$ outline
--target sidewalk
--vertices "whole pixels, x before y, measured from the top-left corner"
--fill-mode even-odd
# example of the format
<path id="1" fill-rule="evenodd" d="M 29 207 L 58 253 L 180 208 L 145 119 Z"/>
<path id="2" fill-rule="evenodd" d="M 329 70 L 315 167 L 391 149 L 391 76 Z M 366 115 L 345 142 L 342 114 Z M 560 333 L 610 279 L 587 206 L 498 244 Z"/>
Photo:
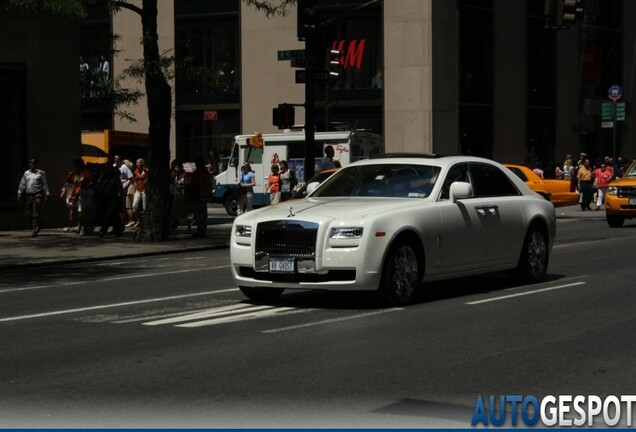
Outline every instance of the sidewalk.
<path id="1" fill-rule="evenodd" d="M 122 236 L 117 238 L 107 235 L 102 239 L 95 233 L 88 236 L 80 236 L 76 233 L 64 233 L 61 228 L 42 229 L 36 238 L 31 236 L 31 230 L 15 231 L 0 231 L 0 270 L 16 268 L 26 266 L 84 262 L 103 259 L 150 255 L 221 248 L 229 248 L 231 224 L 223 221 L 219 223 L 212 222 L 208 225 L 207 238 L 193 238 L 187 233 L 185 227 L 178 227 L 176 233 L 170 236 L 168 241 L 155 243 L 143 243 L 132 241 L 135 231 L 126 230 Z"/>
<path id="2" fill-rule="evenodd" d="M 31 230 L 15 231 L 0 231 L 0 270 L 26 266 L 84 262 L 103 259 L 121 259 L 126 257 L 152 255 L 190 251 L 229 248 L 231 221 L 226 218 L 210 218 L 206 238 L 198 239 L 191 238 L 184 227 L 179 227 L 174 235 L 171 235 L 168 241 L 159 243 L 139 243 L 133 241 L 134 231 L 125 231 L 123 236 L 118 238 L 108 237 L 102 239 L 96 234 L 88 236 L 80 236 L 76 233 L 64 233 L 60 228 L 48 229 L 44 228 L 37 237 L 31 237 Z M 605 219 L 605 211 L 589 211 L 583 212 L 576 206 L 556 208 L 557 218 L 582 219 Z"/>

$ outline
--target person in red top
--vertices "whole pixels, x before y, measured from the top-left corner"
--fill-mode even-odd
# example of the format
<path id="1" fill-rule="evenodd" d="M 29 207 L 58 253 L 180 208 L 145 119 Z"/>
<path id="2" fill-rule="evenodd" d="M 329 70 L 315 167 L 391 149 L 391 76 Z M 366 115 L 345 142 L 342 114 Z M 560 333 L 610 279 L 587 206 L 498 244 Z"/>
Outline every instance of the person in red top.
<path id="1" fill-rule="evenodd" d="M 597 193 L 596 210 L 600 210 L 600 207 L 604 204 L 604 200 L 609 184 L 612 180 L 613 174 L 612 170 L 607 167 L 605 163 L 603 163 L 600 168 L 595 169 L 594 174 L 595 178 L 595 182 L 597 189 Z"/>
<path id="2" fill-rule="evenodd" d="M 134 221 L 125 226 L 131 226 L 138 229 L 140 222 L 140 214 L 142 211 L 146 211 L 147 207 L 146 201 L 145 186 L 147 182 L 148 174 L 148 170 L 143 159 L 139 158 L 136 162 L 136 168 L 134 172 L 135 184 L 135 191 L 133 199 L 133 207 Z"/>
<path id="3" fill-rule="evenodd" d="M 271 171 L 268 177 L 268 185 L 265 192 L 269 191 L 270 195 L 270 202 L 272 205 L 277 204 L 281 201 L 280 181 L 279 172 L 279 167 L 276 163 L 271 166 Z"/>

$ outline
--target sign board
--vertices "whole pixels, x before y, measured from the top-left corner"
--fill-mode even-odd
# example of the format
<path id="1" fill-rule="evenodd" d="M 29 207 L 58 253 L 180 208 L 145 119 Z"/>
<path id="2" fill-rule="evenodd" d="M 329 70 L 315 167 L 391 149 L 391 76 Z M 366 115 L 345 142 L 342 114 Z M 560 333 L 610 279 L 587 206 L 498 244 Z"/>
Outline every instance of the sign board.
<path id="1" fill-rule="evenodd" d="M 325 70 L 318 70 L 313 72 L 312 76 L 315 83 L 325 83 L 329 81 L 329 71 Z M 305 83 L 307 76 L 307 71 L 303 69 L 304 70 L 299 70 L 295 72 L 295 83 Z"/>
<path id="2" fill-rule="evenodd" d="M 613 121 L 615 118 L 615 113 L 616 115 L 615 108 L 616 108 L 614 103 L 610 102 L 602 102 L 601 107 L 601 111 L 602 121 Z"/>
<path id="3" fill-rule="evenodd" d="M 204 111 L 204 121 L 217 121 L 218 119 L 218 111 Z"/>
<path id="4" fill-rule="evenodd" d="M 616 120 L 619 121 L 625 121 L 626 115 L 625 117 L 626 111 L 626 106 L 625 102 L 620 102 L 615 104 L 616 106 Z"/>
<path id="5" fill-rule="evenodd" d="M 609 87 L 608 92 L 608 98 L 614 102 L 615 102 L 622 98 L 623 94 L 623 90 L 621 86 L 619 85 L 613 85 Z"/>
<path id="6" fill-rule="evenodd" d="M 601 123 L 601 127 L 604 128 L 613 128 L 614 126 L 614 122 L 612 121 L 605 121 Z"/>
<path id="7" fill-rule="evenodd" d="M 298 49 L 296 50 L 279 50 L 277 53 L 277 57 L 278 61 L 282 61 L 289 60 L 297 58 L 305 58 L 305 50 L 303 49 Z"/>

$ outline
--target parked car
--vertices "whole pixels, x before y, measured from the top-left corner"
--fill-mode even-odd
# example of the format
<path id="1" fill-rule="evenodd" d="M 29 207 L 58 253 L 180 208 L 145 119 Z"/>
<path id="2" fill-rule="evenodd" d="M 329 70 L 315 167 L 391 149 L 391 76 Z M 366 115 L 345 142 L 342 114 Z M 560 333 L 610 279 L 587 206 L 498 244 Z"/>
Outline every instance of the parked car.
<path id="1" fill-rule="evenodd" d="M 636 217 L 636 159 L 632 163 L 621 178 L 610 183 L 605 198 L 605 204 L 606 218 L 607 222 L 610 227 L 621 227 L 624 223 L 625 219 L 630 219 Z"/>
<path id="2" fill-rule="evenodd" d="M 572 183 L 570 180 L 554 179 L 543 179 L 536 174 L 533 170 L 523 165 L 505 164 L 505 166 L 511 170 L 534 191 L 538 193 L 551 202 L 557 207 L 577 205 L 579 201 L 579 193 L 572 190 Z"/>
<path id="3" fill-rule="evenodd" d="M 308 194 L 307 189 L 308 185 L 313 184 L 311 188 L 314 188 L 328 178 L 334 173 L 341 168 L 331 168 L 322 171 L 318 173 L 307 182 L 304 183 L 302 187 L 295 191 L 291 197 L 291 199 L 296 199 L 305 198 Z"/>
<path id="4" fill-rule="evenodd" d="M 508 270 L 522 282 L 535 282 L 544 280 L 556 231 L 556 217 L 553 205 L 535 193 L 513 173 L 497 162 L 477 157 L 398 154 L 387 155 L 356 162 L 336 172 L 303 199 L 246 213 L 236 218 L 232 227 L 230 250 L 232 276 L 236 284 L 249 299 L 265 302 L 273 301 L 287 289 L 346 290 L 378 290 L 390 304 L 407 304 L 413 301 L 424 282 Z"/>

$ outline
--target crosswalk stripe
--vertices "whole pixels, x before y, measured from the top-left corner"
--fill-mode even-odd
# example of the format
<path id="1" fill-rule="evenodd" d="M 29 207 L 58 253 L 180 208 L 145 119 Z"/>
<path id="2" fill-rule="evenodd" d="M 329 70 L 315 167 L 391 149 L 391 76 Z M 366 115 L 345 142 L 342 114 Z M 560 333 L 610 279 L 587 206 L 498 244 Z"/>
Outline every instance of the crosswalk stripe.
<path id="1" fill-rule="evenodd" d="M 223 317 L 219 317 L 207 320 L 199 321 L 176 325 L 175 327 L 190 328 L 222 324 L 233 322 L 251 320 L 260 318 L 298 313 L 303 313 L 308 312 L 313 309 L 297 309 L 290 307 L 280 307 L 278 308 L 270 308 L 267 310 L 260 310 L 262 311 L 255 310 L 249 313 L 245 313 L 240 315 L 232 315 Z"/>
<path id="2" fill-rule="evenodd" d="M 190 313 L 176 317 L 169 318 L 146 322 L 143 323 L 143 325 L 153 326 L 157 325 L 174 324 L 182 322 L 191 321 L 207 318 L 214 316 L 223 316 L 235 313 L 238 311 L 240 313 L 256 311 L 264 309 L 271 309 L 274 307 L 269 305 L 255 306 L 243 303 L 232 305 L 210 309 L 202 312 Z"/>

